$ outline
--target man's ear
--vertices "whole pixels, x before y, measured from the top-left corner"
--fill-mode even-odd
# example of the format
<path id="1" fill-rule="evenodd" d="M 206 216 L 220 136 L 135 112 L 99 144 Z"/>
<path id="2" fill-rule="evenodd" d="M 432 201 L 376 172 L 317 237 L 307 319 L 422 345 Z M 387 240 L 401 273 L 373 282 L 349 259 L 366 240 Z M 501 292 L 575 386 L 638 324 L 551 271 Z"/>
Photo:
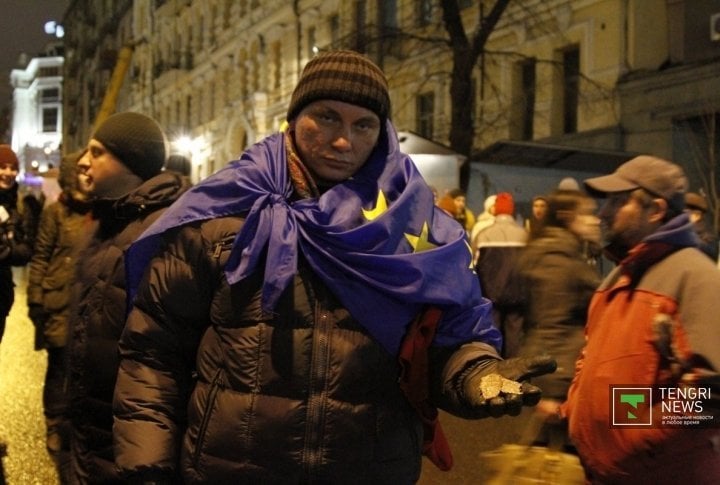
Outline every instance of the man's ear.
<path id="1" fill-rule="evenodd" d="M 649 222 L 661 222 L 663 221 L 668 210 L 668 204 L 666 200 L 661 198 L 656 198 L 652 200 L 652 205 L 650 213 L 648 218 Z"/>

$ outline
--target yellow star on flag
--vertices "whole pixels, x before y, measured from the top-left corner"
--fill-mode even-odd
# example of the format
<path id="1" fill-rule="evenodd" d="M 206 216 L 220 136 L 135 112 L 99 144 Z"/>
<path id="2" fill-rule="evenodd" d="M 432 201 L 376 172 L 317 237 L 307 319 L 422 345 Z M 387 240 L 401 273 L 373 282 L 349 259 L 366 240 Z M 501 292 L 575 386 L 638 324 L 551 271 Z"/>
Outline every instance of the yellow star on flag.
<path id="1" fill-rule="evenodd" d="M 431 249 L 433 249 L 438 246 L 428 241 L 429 234 L 429 230 L 427 222 L 424 222 L 420 235 L 416 236 L 411 234 L 405 233 L 405 237 L 413 248 L 413 252 L 416 253 Z"/>
<path id="2" fill-rule="evenodd" d="M 375 208 L 368 210 L 363 209 L 363 215 L 368 221 L 372 221 L 378 217 L 387 210 L 387 203 L 386 199 L 382 190 L 378 191 L 378 197 L 376 203 Z"/>

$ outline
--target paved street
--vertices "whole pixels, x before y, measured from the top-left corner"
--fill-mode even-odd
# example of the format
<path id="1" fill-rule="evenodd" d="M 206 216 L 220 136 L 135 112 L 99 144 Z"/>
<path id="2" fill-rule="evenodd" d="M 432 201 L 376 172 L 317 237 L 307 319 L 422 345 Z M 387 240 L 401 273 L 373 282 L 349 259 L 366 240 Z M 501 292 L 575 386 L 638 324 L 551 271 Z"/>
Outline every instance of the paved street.
<path id="1" fill-rule="evenodd" d="M 45 431 L 41 400 L 46 360 L 45 352 L 38 352 L 33 349 L 34 328 L 27 316 L 25 293 L 25 269 L 15 269 L 16 301 L 10 316 L 0 350 L 0 435 L 8 444 L 8 455 L 3 461 L 7 485 L 23 485 L 27 484 L 50 485 L 59 483 L 52 463 L 45 449 L 44 438 Z M 442 414 L 441 421 L 451 446 L 455 464 L 450 472 L 442 472 L 425 459 L 419 485 L 442 485 L 451 483 L 457 485 L 486 483 L 488 476 L 487 466 L 480 457 L 480 453 L 498 447 L 503 443 L 517 441 L 523 418 L 507 418 L 469 421 Z"/>
<path id="2" fill-rule="evenodd" d="M 3 459 L 5 476 L 7 485 L 23 485 L 28 484 L 53 485 L 59 482 L 52 462 L 45 448 L 45 427 L 42 409 L 42 393 L 44 376 L 46 365 L 46 355 L 44 351 L 38 352 L 33 349 L 34 335 L 34 328 L 27 316 L 25 292 L 25 268 L 15 268 L 16 293 L 15 301 L 0 348 L 0 437 L 8 444 L 8 456 Z"/>
<path id="3" fill-rule="evenodd" d="M 487 483 L 492 475 L 486 461 L 481 458 L 480 454 L 494 449 L 505 443 L 517 443 L 520 439 L 521 430 L 526 419 L 525 415 L 516 418 L 508 417 L 470 421 L 461 419 L 441 412 L 441 423 L 449 442 L 453 454 L 454 462 L 453 468 L 447 472 L 441 471 L 424 458 L 423 469 L 419 485 L 479 485 Z M 537 484 L 544 483 L 538 479 Z M 507 483 L 518 483 L 513 480 Z"/>

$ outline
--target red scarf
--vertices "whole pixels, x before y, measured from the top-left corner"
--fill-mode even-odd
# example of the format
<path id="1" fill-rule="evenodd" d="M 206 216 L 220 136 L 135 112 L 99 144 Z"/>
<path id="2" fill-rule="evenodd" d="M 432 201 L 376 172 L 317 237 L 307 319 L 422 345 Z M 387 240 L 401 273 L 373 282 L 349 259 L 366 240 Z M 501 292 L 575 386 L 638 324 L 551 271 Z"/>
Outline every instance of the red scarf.
<path id="1" fill-rule="evenodd" d="M 677 250 L 681 249 L 681 246 L 674 245 L 657 241 L 648 241 L 640 244 L 633 248 L 625 258 L 620 263 L 622 273 L 630 278 L 630 285 L 634 288 L 647 270 L 652 266 Z"/>

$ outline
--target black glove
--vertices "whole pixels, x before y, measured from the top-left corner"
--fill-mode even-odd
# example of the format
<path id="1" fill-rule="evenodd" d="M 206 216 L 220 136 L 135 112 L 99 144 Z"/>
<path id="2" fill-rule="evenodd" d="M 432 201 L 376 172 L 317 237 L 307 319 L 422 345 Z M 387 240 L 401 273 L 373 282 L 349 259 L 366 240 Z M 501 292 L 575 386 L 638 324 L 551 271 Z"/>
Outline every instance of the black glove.
<path id="1" fill-rule="evenodd" d="M 33 324 L 37 327 L 40 328 L 44 327 L 49 318 L 49 314 L 47 313 L 42 305 L 34 304 L 30 304 L 28 307 L 28 315 Z"/>
<path id="2" fill-rule="evenodd" d="M 505 415 L 517 416 L 521 411 L 523 406 L 535 406 L 541 398 L 541 389 L 526 382 L 522 382 L 529 378 L 551 373 L 555 371 L 557 366 L 556 361 L 551 357 L 545 356 L 525 358 L 513 358 L 505 360 L 490 360 L 486 362 L 482 362 L 467 375 L 462 384 L 464 397 L 467 403 L 474 408 L 477 417 L 499 417 Z M 503 393 L 489 399 L 483 396 L 480 387 L 482 378 L 491 374 L 498 374 L 508 380 L 521 382 L 520 394 Z"/>

